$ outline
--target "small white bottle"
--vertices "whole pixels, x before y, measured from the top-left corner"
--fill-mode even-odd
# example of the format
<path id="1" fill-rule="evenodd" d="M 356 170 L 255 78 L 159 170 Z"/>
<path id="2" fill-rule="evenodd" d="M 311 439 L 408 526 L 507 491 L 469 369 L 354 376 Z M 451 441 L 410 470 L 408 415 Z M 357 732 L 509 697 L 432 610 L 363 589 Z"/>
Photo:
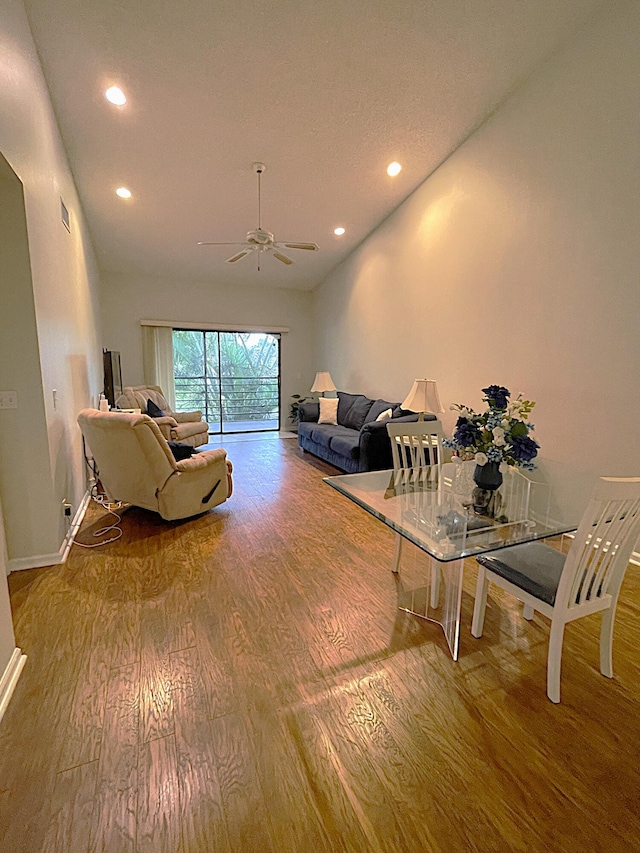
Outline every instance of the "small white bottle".
<path id="1" fill-rule="evenodd" d="M 102 412 L 108 412 L 109 410 L 109 405 L 107 400 L 104 394 L 100 394 L 99 405 L 99 410 Z"/>

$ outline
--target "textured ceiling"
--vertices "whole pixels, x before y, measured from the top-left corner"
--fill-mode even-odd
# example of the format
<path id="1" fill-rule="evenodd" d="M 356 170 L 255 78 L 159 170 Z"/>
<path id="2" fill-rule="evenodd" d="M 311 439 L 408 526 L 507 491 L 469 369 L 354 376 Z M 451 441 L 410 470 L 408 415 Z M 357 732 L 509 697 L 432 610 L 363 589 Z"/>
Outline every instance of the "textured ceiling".
<path id="1" fill-rule="evenodd" d="M 329 0 L 316 2 L 233 0 L 24 0 L 101 269 L 105 272 L 308 289 L 316 285 L 441 163 L 519 84 L 605 5 L 601 0 Z M 262 224 L 280 240 L 317 242 L 321 252 L 289 251 L 296 263 L 288 268 L 271 257 L 264 258 L 258 273 L 255 255 L 233 265 L 223 263 L 234 247 L 199 247 L 198 240 L 241 241 L 257 223 L 256 179 L 251 166 L 258 159 L 268 166 L 262 181 Z M 121 85 L 130 99 L 124 108 L 113 107 L 102 97 L 105 87 Z M 404 170 L 393 180 L 384 171 L 391 160 L 401 161 Z M 131 188 L 134 198 L 124 203 L 113 192 L 121 184 Z M 331 233 L 338 224 L 348 229 L 341 239 Z"/>

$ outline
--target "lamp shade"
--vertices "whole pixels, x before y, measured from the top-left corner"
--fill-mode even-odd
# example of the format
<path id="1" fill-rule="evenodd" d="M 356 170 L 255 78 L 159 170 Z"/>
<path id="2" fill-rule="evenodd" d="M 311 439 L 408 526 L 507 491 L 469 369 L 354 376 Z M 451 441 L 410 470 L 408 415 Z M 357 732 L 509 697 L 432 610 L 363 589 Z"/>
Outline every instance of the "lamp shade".
<path id="1" fill-rule="evenodd" d="M 436 381 L 423 379 L 421 380 L 415 380 L 409 393 L 401 405 L 402 408 L 415 412 L 424 413 L 424 412 L 441 413 L 445 411 L 441 404 Z"/>
<path id="2" fill-rule="evenodd" d="M 337 390 L 335 385 L 332 380 L 329 372 L 317 372 L 314 382 L 310 390 L 312 392 L 318 392 L 333 391 Z"/>

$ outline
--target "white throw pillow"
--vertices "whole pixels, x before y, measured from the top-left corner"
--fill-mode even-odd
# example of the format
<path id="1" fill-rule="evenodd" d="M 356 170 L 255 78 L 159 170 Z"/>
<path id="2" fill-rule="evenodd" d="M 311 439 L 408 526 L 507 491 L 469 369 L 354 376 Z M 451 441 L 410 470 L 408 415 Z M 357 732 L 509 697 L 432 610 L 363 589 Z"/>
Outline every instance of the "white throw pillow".
<path id="1" fill-rule="evenodd" d="M 392 409 L 390 408 L 382 412 L 377 416 L 376 421 L 379 421 L 393 417 L 392 416 Z"/>
<path id="2" fill-rule="evenodd" d="M 337 418 L 338 398 L 331 398 L 319 397 L 319 404 L 320 406 L 318 424 L 337 424 Z"/>

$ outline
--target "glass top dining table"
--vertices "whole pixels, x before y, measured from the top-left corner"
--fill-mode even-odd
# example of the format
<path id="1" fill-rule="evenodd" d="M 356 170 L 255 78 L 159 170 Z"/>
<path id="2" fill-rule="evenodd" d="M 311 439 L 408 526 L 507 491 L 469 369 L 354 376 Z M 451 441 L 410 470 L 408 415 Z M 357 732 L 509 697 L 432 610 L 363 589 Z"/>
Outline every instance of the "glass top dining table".
<path id="1" fill-rule="evenodd" d="M 464 559 L 530 541 L 545 539 L 575 530 L 597 483 L 597 475 L 560 463 L 541 460 L 534 472 L 504 466 L 503 482 L 492 502 L 491 516 L 475 512 L 470 497 L 456 492 L 456 465 L 452 462 L 415 469 L 390 470 L 341 475 L 323 478 L 327 484 L 395 531 L 402 540 L 411 542 L 435 560 L 425 586 L 401 593 L 398 607 L 442 626 L 454 660 L 458 657 L 463 565 Z M 396 545 L 399 555 L 402 542 Z"/>

